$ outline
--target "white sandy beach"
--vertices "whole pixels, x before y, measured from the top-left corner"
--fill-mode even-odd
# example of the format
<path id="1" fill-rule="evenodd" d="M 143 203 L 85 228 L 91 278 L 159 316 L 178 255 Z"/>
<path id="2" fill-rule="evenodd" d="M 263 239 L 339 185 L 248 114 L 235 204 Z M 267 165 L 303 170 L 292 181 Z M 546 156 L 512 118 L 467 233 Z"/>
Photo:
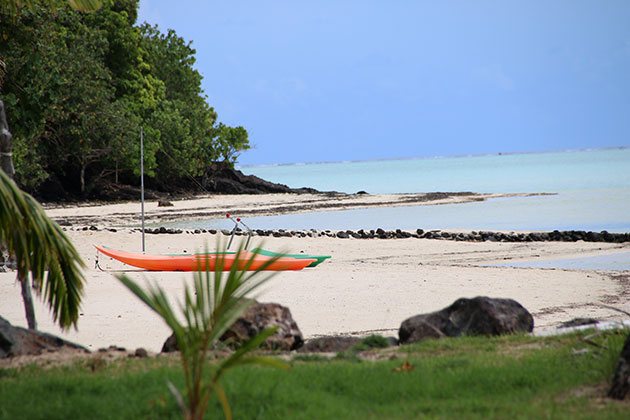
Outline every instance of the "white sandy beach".
<path id="1" fill-rule="evenodd" d="M 288 306 L 305 337 L 332 334 L 366 334 L 372 332 L 395 336 L 401 322 L 410 316 L 443 308 L 458 298 L 483 295 L 516 299 L 533 314 L 537 329 L 552 328 L 560 322 L 577 317 L 593 317 L 601 319 L 621 319 L 624 315 L 597 305 L 603 303 L 629 311 L 630 272 L 494 267 L 485 266 L 509 261 L 597 255 L 630 250 L 630 244 L 547 242 L 515 243 L 486 242 L 480 243 L 417 239 L 366 240 L 318 237 L 314 238 L 264 238 L 264 248 L 281 251 L 333 255 L 331 259 L 316 267 L 297 272 L 282 272 L 272 279 L 258 299 Z M 122 286 L 114 276 L 117 270 L 130 269 L 101 255 L 100 262 L 105 271 L 95 268 L 95 245 L 102 244 L 119 249 L 138 252 L 141 248 L 141 233 L 126 228 L 113 232 L 105 230 L 77 230 L 84 225 L 76 224 L 66 231 L 86 263 L 86 285 L 78 331 L 61 332 L 54 324 L 46 308 L 37 300 L 37 316 L 40 330 L 59 335 L 93 350 L 113 344 L 131 349 L 142 347 L 157 353 L 170 332 L 157 316 Z M 238 209 L 243 213 L 264 206 L 275 208 L 288 202 L 308 201 L 308 197 L 279 195 L 275 196 L 231 196 L 209 197 L 199 201 L 177 201 L 174 207 L 158 209 L 155 201 L 147 204 L 148 212 L 188 218 L 195 208 Z M 79 216 L 91 221 L 98 220 L 100 229 L 136 219 L 139 209 L 138 203 L 96 206 L 58 207 L 47 210 L 50 216 L 58 220 L 70 220 Z M 217 234 L 146 235 L 147 251 L 151 253 L 175 253 L 201 251 L 216 244 Z M 15 325 L 25 326 L 19 285 L 15 281 L 15 273 L 0 273 L 0 314 Z M 192 274 L 177 272 L 147 272 L 129 271 L 133 278 L 156 282 L 175 299 L 181 298 L 183 285 L 192 281 Z M 369 200 L 379 203 L 386 201 L 386 197 L 370 196 Z M 318 200 L 338 200 L 334 198 L 314 197 Z M 263 238 L 253 238 L 255 244 Z"/>

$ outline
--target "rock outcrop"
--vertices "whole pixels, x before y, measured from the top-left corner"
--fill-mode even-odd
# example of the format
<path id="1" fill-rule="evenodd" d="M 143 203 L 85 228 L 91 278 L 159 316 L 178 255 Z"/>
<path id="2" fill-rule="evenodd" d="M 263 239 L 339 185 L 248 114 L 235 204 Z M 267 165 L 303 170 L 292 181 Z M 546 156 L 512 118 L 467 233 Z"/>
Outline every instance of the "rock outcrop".
<path id="1" fill-rule="evenodd" d="M 419 229 L 415 231 L 408 231 L 399 229 L 387 231 L 381 228 L 374 230 L 367 230 L 361 229 L 357 231 L 350 230 L 338 231 L 312 229 L 287 231 L 283 229 L 271 230 L 256 229 L 253 233 L 257 236 L 270 237 L 326 237 L 346 239 L 423 239 L 477 242 L 573 242 L 579 241 L 590 242 L 623 243 L 630 242 L 630 233 L 584 232 L 566 231 L 520 233 L 486 232 L 475 232 L 470 233 L 456 232 L 447 232 L 438 230 L 426 231 Z M 168 233 L 206 233 L 206 229 L 198 229 L 194 231 L 185 231 L 178 229 L 160 227 L 154 229 L 146 228 L 144 232 L 153 234 Z M 70 225 L 67 221 L 60 220 L 59 224 Z M 207 230 L 212 234 L 216 234 L 215 230 Z M 226 229 L 225 234 L 230 234 Z"/>
<path id="2" fill-rule="evenodd" d="M 13 326 L 4 318 L 0 317 L 0 358 L 33 355 L 39 355 L 46 352 L 53 352 L 66 349 L 81 350 L 86 352 L 90 352 L 83 347 L 67 341 L 53 335 L 41 332 Z"/>
<path id="3" fill-rule="evenodd" d="M 223 163 L 213 163 L 207 170 L 202 183 L 204 189 L 209 192 L 223 194 L 255 194 L 278 193 L 321 193 L 313 188 L 299 188 L 295 189 L 282 184 L 273 183 L 262 179 L 253 175 L 245 175 L 240 171 L 232 168 L 228 165 Z"/>
<path id="4" fill-rule="evenodd" d="M 453 337 L 464 335 L 498 335 L 522 332 L 532 332 L 534 325 L 533 317 L 524 307 L 514 300 L 510 299 L 500 299 L 485 297 L 476 297 L 472 299 L 461 298 L 448 307 L 433 313 L 417 315 L 406 320 L 401 325 L 399 331 L 399 340 L 400 344 L 416 342 L 429 338 Z"/>

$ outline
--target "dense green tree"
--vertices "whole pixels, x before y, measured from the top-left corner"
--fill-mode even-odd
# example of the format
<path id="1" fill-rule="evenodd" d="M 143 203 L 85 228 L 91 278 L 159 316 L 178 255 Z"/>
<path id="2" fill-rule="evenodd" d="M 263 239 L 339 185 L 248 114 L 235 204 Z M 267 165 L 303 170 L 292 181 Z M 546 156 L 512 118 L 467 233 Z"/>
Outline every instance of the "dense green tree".
<path id="1" fill-rule="evenodd" d="M 5 103 L 0 99 L 0 248 L 6 248 L 16 263 L 28 326 L 31 330 L 37 328 L 29 281 L 29 275 L 37 291 L 42 291 L 55 319 L 63 329 L 77 323 L 84 279 L 81 270 L 83 263 L 73 246 L 58 226 L 47 218 L 43 210 L 34 199 L 20 190 L 14 183 L 13 146 L 5 111 Z M 25 2 L 17 0 L 9 0 L 0 4 L 0 23 L 16 17 Z M 70 0 L 70 4 L 76 9 L 93 10 L 100 7 L 100 0 Z M 0 89 L 2 89 L 6 73 L 5 56 L 0 54 Z M 31 10 L 32 5 L 29 1 L 27 10 Z M 2 39 L 8 38 L 2 33 Z"/>
<path id="2" fill-rule="evenodd" d="M 159 170 L 156 175 L 157 183 L 163 186 L 167 185 L 183 175 L 200 177 L 209 162 L 219 157 L 213 153 L 216 134 L 215 126 L 217 115 L 213 108 L 208 105 L 201 89 L 202 76 L 193 67 L 195 60 L 195 50 L 172 30 L 163 35 L 156 27 L 145 24 L 140 27 L 142 35 L 142 49 L 145 55 L 143 60 L 149 65 L 151 74 L 163 83 L 165 96 L 157 113 L 151 120 L 151 126 L 160 132 L 160 146 L 156 156 Z"/>
<path id="3" fill-rule="evenodd" d="M 47 0 L 47 7 L 52 10 L 69 5 L 73 9 L 77 11 L 88 12 L 92 12 L 101 8 L 102 4 L 102 0 Z M 0 12 L 9 17 L 13 17 L 25 10 L 30 10 L 36 2 L 35 0 L 3 0 L 0 4 Z"/>
<path id="4" fill-rule="evenodd" d="M 143 72 L 142 57 L 140 49 L 140 30 L 134 26 L 137 16 L 138 0 L 122 0 L 114 1 L 110 0 L 107 6 L 95 13 L 85 16 L 85 25 L 102 31 L 107 41 L 108 47 L 103 57 L 105 66 L 112 72 L 112 82 L 116 89 L 116 97 L 137 95 L 142 86 Z"/>
<path id="5" fill-rule="evenodd" d="M 195 49 L 173 31 L 162 33 L 157 27 L 148 25 L 134 26 L 137 15 L 138 0 L 102 0 L 102 9 L 90 14 L 78 14 L 54 0 L 55 8 L 43 0 L 34 0 L 18 14 L 10 17 L 0 9 L 0 37 L 8 42 L 0 43 L 0 56 L 6 63 L 7 71 L 2 93 L 9 110 L 8 118 L 14 131 L 16 178 L 24 188 L 34 191 L 47 180 L 54 180 L 72 194 L 87 194 L 104 179 L 136 182 L 139 169 L 139 133 L 142 126 L 145 133 L 145 168 L 149 183 L 155 187 L 167 190 L 191 184 L 190 177 L 201 177 L 211 162 L 222 159 L 233 163 L 240 151 L 249 148 L 247 132 L 242 126 L 233 128 L 217 123 L 217 114 L 209 104 L 201 86 L 202 77 L 195 68 Z"/>
<path id="6" fill-rule="evenodd" d="M 218 127 L 218 135 L 215 147 L 217 148 L 217 151 L 222 160 L 231 164 L 235 163 L 240 151 L 248 150 L 250 147 L 248 139 L 248 134 L 245 128 L 241 126 L 235 127 L 231 127 L 220 123 Z"/>
<path id="7" fill-rule="evenodd" d="M 60 106 L 55 108 L 61 112 L 49 112 L 46 123 L 49 134 L 45 148 L 47 156 L 59 156 L 50 166 L 58 173 L 71 176 L 79 181 L 78 189 L 80 193 L 86 192 L 86 170 L 95 163 L 105 164 L 104 160 L 120 141 L 118 128 L 125 125 L 123 119 L 125 115 L 115 101 L 111 75 L 102 61 L 107 49 L 108 43 L 101 33 L 74 20 L 65 26 L 71 31 L 64 32 L 63 49 L 58 52 L 60 60 L 67 59 L 63 74 L 63 78 L 56 91 L 62 99 Z"/>
<path id="8" fill-rule="evenodd" d="M 161 33 L 157 27 L 146 24 L 140 26 L 142 37 L 142 47 L 146 61 L 151 67 L 151 73 L 164 82 L 166 90 L 166 100 L 185 102 L 191 100 L 195 101 L 195 106 L 200 101 L 205 102 L 205 97 L 200 96 L 202 76 L 193 66 L 196 61 L 195 56 L 196 51 L 192 48 L 192 44 L 177 35 L 174 30 L 168 30 L 166 34 Z"/>
<path id="9" fill-rule="evenodd" d="M 25 44 L 32 46 L 26 54 L 9 54 L 7 62 L 13 72 L 12 83 L 7 86 L 7 102 L 13 102 L 16 142 L 16 149 L 25 155 L 17 155 L 18 178 L 26 187 L 52 174 L 66 180 L 69 189 L 84 193 L 91 183 L 107 172 L 114 151 L 118 152 L 126 150 L 121 146 L 135 129 L 126 109 L 126 103 L 119 101 L 116 97 L 111 73 L 105 64 L 105 58 L 109 50 L 109 44 L 104 31 L 84 24 L 82 16 L 67 10 L 52 13 L 43 6 L 24 13 L 16 24 L 15 39 L 22 42 L 10 44 L 19 53 Z M 39 23 L 32 26 L 22 24 L 30 21 Z M 31 155 L 33 159 L 19 159 Z M 87 172 L 95 165 L 94 171 Z M 90 182 L 86 182 L 86 174 Z"/>

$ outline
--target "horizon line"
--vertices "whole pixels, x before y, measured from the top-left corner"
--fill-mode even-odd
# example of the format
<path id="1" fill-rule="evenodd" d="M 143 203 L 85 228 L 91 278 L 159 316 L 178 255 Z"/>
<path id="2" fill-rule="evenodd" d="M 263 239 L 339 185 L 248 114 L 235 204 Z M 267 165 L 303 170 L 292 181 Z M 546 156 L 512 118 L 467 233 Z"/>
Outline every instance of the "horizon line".
<path id="1" fill-rule="evenodd" d="M 372 159 L 340 160 L 323 161 L 301 162 L 268 163 L 252 164 L 237 164 L 236 168 L 268 167 L 287 166 L 319 165 L 326 164 L 352 163 L 375 162 L 434 159 L 443 159 L 469 157 L 502 156 L 518 155 L 539 154 L 579 152 L 615 150 L 623 150 L 630 149 L 630 145 L 623 145 L 621 146 L 591 147 L 572 149 L 552 149 L 540 151 L 527 151 L 501 152 L 470 154 L 445 155 L 423 156 L 401 157 L 376 158 Z"/>

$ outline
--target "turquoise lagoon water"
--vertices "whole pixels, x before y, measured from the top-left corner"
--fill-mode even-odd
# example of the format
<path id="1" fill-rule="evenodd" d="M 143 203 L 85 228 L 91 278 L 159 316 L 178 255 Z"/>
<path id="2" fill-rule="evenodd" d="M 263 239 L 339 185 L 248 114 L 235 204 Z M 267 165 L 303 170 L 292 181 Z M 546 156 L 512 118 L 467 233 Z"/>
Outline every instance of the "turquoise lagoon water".
<path id="1" fill-rule="evenodd" d="M 352 193 L 362 190 L 372 193 L 409 193 L 439 191 L 463 191 L 507 193 L 520 192 L 551 192 L 564 193 L 570 191 L 630 190 L 630 149 L 609 149 L 604 150 L 559 152 L 555 153 L 521 154 L 373 161 L 267 166 L 255 166 L 240 168 L 246 173 L 250 173 L 265 179 L 295 187 L 307 186 L 326 191 L 330 190 Z"/>
<path id="2" fill-rule="evenodd" d="M 292 215 L 247 218 L 247 222 L 252 228 L 273 229 L 394 229 L 541 230 L 585 230 L 617 232 L 630 232 L 630 149 L 605 149 L 584 151 L 438 158 L 242 167 L 242 172 L 294 187 L 310 186 L 321 190 L 331 190 L 352 193 L 362 190 L 372 193 L 409 193 L 439 191 L 469 191 L 487 193 L 554 193 L 554 195 L 494 199 L 483 202 L 433 206 L 417 206 L 312 212 Z M 223 220 L 177 222 L 177 226 L 187 228 L 231 228 L 230 224 Z"/>
<path id="3" fill-rule="evenodd" d="M 377 228 L 413 230 L 417 229 L 488 230 L 584 230 L 618 232 L 630 232 L 630 148 L 549 153 L 352 162 L 243 167 L 242 172 L 294 187 L 308 186 L 323 190 L 331 190 L 352 193 L 362 190 L 372 193 L 408 193 L 442 191 L 465 191 L 499 193 L 554 193 L 550 195 L 491 199 L 486 201 L 462 204 L 360 209 L 337 211 L 322 211 L 276 216 L 246 218 L 246 223 L 254 229 L 311 229 L 352 230 Z M 624 251 L 618 253 L 569 259 L 505 263 L 509 266 L 577 269 L 630 270 L 630 252 Z M 183 228 L 232 228 L 232 224 L 224 219 L 178 222 L 170 225 Z"/>

